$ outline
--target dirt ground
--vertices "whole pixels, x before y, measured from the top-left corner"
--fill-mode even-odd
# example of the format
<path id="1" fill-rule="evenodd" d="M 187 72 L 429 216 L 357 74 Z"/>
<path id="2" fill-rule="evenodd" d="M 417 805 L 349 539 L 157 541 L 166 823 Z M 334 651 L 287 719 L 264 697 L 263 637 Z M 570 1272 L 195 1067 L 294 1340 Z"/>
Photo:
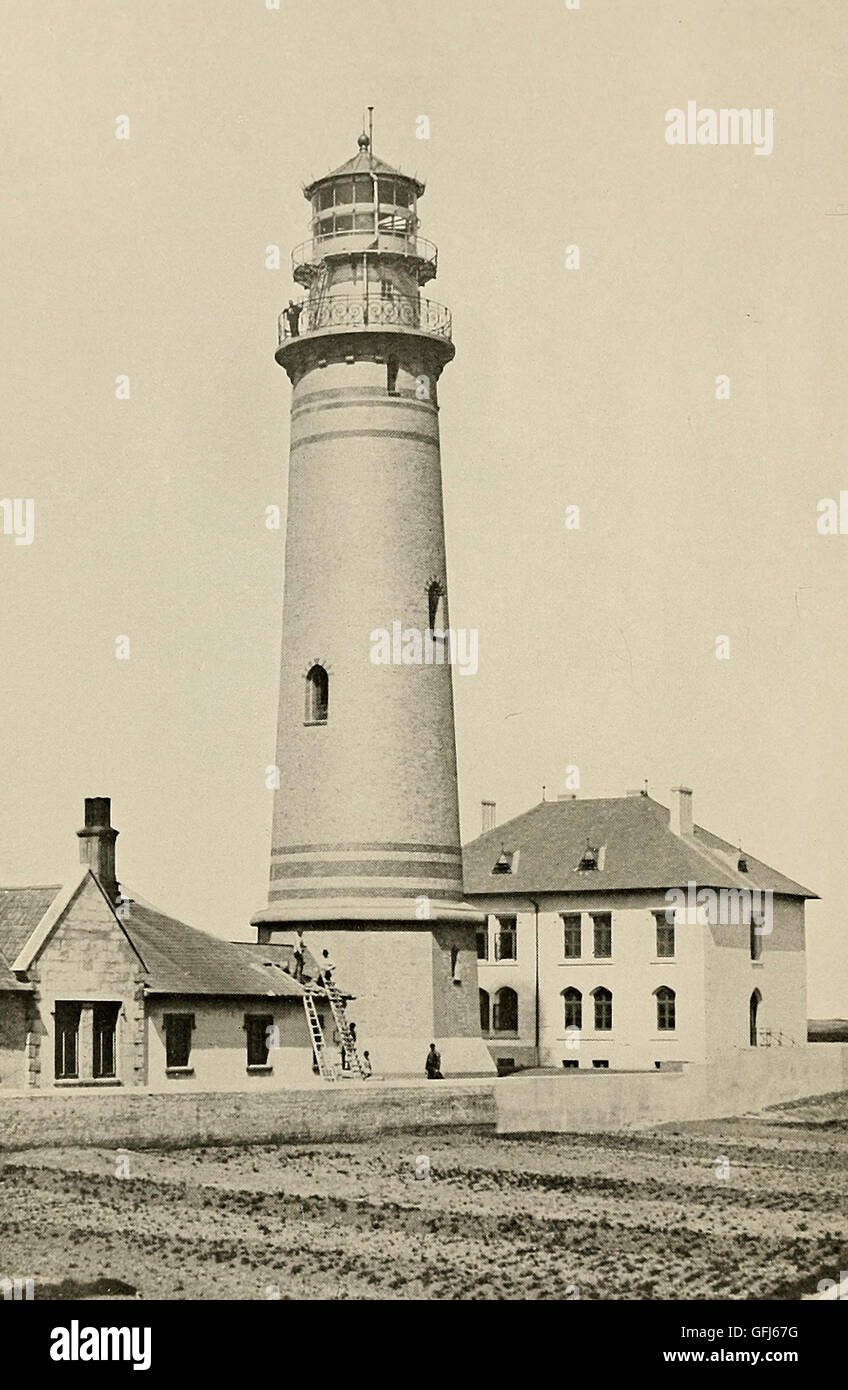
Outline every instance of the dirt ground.
<path id="1" fill-rule="evenodd" d="M 107 1297 L 112 1293 L 151 1299 L 702 1299 L 795 1298 L 848 1267 L 848 1093 L 773 1109 L 757 1117 L 675 1125 L 636 1134 L 513 1136 L 445 1130 L 347 1142 L 132 1152 L 123 1159 L 113 1148 L 33 1151 L 8 1154 L 0 1162 L 0 1275 L 36 1278 L 36 1297 Z"/>

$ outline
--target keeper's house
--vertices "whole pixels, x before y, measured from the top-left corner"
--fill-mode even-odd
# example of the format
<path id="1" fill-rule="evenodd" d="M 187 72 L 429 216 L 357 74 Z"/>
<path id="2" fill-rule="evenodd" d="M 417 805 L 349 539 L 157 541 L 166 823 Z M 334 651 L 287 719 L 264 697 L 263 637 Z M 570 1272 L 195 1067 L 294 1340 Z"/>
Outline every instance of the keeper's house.
<path id="1" fill-rule="evenodd" d="M 805 900 L 816 895 L 693 822 L 691 790 L 677 788 L 670 811 L 643 793 L 596 801 L 567 798 L 542 803 L 516 819 L 488 830 L 464 849 L 465 897 L 488 915 L 486 928 L 478 933 L 477 951 L 481 1028 L 500 1071 L 535 1065 L 574 1068 L 646 1069 L 727 1057 L 753 1046 L 806 1046 Z"/>
<path id="2" fill-rule="evenodd" d="M 192 928 L 119 891 L 115 873 L 115 838 L 107 797 L 85 801 L 85 827 L 79 832 L 82 866 L 66 886 L 0 889 L 0 1090 L 118 1086 L 156 1091 L 275 1089 L 313 1081 L 313 1051 L 303 1003 L 304 988 L 293 978 L 290 946 L 229 943 Z"/>

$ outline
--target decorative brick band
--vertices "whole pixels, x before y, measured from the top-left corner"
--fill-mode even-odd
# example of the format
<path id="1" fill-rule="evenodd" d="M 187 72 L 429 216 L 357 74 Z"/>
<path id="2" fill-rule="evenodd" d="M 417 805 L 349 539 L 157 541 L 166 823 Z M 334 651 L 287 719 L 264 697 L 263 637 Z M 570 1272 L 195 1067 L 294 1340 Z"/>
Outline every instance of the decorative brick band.
<path id="1" fill-rule="evenodd" d="M 332 440 L 344 438 L 386 438 L 405 439 L 426 444 L 438 449 L 439 445 L 438 436 L 411 431 L 372 428 L 370 429 L 344 429 L 319 433 L 292 440 L 290 446 L 290 453 L 306 445 L 326 440 Z"/>
<path id="2" fill-rule="evenodd" d="M 410 860 L 291 860 L 271 865 L 271 880 L 293 877 L 300 878 L 320 877 L 335 878 L 353 875 L 359 877 L 413 877 L 424 876 L 458 882 L 462 880 L 462 864 L 449 864 L 444 861 Z"/>

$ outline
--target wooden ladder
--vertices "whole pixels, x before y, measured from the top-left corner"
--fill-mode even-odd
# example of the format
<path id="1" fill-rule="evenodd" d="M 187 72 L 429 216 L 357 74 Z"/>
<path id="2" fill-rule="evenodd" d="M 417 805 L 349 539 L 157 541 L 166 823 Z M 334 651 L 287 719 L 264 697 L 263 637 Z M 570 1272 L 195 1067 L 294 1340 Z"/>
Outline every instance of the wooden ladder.
<path id="1" fill-rule="evenodd" d="M 325 1079 L 335 1082 L 338 1078 L 335 1066 L 329 1060 L 326 1053 L 326 1046 L 321 1024 L 315 1005 L 313 995 L 308 990 L 304 995 L 304 1007 L 307 1018 L 314 1052 L 318 1066 L 319 1074 Z"/>

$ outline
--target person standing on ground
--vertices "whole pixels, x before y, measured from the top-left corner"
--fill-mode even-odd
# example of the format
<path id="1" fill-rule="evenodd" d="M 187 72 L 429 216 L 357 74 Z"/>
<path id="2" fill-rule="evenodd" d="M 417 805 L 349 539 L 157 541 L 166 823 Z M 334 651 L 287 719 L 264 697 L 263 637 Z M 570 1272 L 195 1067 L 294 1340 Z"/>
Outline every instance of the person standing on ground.
<path id="1" fill-rule="evenodd" d="M 428 1079 L 443 1079 L 441 1069 L 441 1059 L 440 1054 L 436 1048 L 435 1042 L 431 1042 L 425 1065 L 425 1069 Z"/>
<path id="2" fill-rule="evenodd" d="M 362 1061 L 363 1079 L 369 1079 L 372 1075 L 372 1068 L 369 1051 L 365 1050 L 363 1054 Z"/>

